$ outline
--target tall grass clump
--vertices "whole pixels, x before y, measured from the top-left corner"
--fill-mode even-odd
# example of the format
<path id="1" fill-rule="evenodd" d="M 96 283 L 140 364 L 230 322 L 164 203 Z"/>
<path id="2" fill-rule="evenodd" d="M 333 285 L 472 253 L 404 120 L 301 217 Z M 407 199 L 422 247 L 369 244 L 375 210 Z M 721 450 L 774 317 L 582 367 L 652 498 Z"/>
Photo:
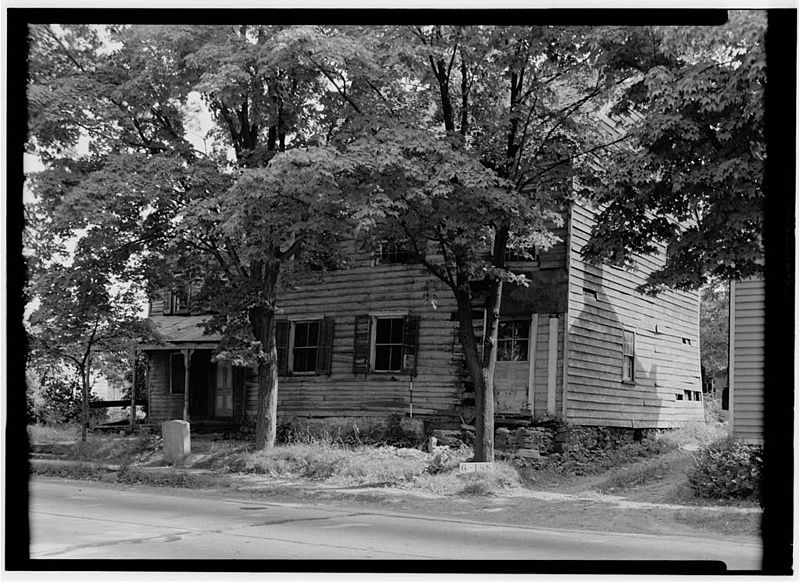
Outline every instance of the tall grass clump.
<path id="1" fill-rule="evenodd" d="M 698 497 L 717 499 L 746 500 L 758 500 L 760 495 L 760 484 L 763 468 L 763 451 L 761 446 L 747 444 L 729 437 L 700 448 L 695 456 L 695 464 L 688 474 L 689 482 Z"/>

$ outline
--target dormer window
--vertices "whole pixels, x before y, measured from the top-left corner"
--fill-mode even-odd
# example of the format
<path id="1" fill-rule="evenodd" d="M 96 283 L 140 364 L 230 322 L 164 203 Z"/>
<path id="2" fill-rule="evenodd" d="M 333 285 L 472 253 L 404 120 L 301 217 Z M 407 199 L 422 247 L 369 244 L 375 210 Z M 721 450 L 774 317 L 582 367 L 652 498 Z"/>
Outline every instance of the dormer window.
<path id="1" fill-rule="evenodd" d="M 186 289 L 180 289 L 178 290 L 174 290 L 170 293 L 171 311 L 172 314 L 184 314 L 189 312 L 189 295 Z"/>

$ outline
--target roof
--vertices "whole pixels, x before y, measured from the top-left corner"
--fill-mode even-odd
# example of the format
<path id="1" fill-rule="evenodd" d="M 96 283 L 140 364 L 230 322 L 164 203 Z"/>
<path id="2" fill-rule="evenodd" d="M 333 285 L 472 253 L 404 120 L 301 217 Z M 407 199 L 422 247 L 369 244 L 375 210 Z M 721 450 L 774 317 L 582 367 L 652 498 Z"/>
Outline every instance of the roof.
<path id="1" fill-rule="evenodd" d="M 150 315 L 150 319 L 160 340 L 171 343 L 188 342 L 204 342 L 215 343 L 221 341 L 221 335 L 217 334 L 213 334 L 205 335 L 202 324 L 208 320 L 208 316 L 197 315 L 193 316 L 188 316 L 174 315 L 170 316 L 160 315 Z"/>

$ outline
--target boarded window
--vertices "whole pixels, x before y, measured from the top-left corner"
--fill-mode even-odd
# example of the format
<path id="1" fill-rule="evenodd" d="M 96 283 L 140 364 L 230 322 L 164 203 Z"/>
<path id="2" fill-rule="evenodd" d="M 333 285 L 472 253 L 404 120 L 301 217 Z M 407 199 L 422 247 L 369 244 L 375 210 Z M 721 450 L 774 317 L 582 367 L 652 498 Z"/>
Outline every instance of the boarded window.
<path id="1" fill-rule="evenodd" d="M 622 377 L 623 381 L 634 381 L 635 346 L 635 335 L 633 331 L 623 330 L 623 354 Z"/>
<path id="2" fill-rule="evenodd" d="M 528 350 L 530 326 L 530 320 L 516 320 L 514 321 L 499 321 L 498 338 L 497 361 L 528 361 Z"/>
<path id="3" fill-rule="evenodd" d="M 170 355 L 170 393 L 183 395 L 185 391 L 185 368 L 184 355 L 181 353 L 174 353 Z"/>

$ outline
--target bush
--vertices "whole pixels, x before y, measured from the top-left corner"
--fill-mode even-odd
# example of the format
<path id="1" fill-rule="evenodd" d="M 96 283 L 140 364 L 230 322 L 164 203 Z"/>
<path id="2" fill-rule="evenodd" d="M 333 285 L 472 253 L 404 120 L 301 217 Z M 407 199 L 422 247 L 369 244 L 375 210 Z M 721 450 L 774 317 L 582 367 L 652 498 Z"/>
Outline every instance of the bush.
<path id="1" fill-rule="evenodd" d="M 65 379 L 53 377 L 46 380 L 41 386 L 38 397 L 38 402 L 34 401 L 34 421 L 44 424 L 81 423 L 82 415 L 82 400 L 80 384 L 73 379 Z M 90 422 L 97 423 L 106 420 L 106 409 L 90 409 Z M 90 401 L 99 400 L 95 395 L 90 394 Z"/>
<path id="2" fill-rule="evenodd" d="M 762 447 L 758 445 L 749 445 L 731 438 L 727 438 L 712 443 L 700 449 L 695 456 L 695 465 L 688 475 L 689 481 L 697 496 L 706 498 L 725 499 L 758 500 L 760 492 L 760 483 L 763 465 Z"/>

